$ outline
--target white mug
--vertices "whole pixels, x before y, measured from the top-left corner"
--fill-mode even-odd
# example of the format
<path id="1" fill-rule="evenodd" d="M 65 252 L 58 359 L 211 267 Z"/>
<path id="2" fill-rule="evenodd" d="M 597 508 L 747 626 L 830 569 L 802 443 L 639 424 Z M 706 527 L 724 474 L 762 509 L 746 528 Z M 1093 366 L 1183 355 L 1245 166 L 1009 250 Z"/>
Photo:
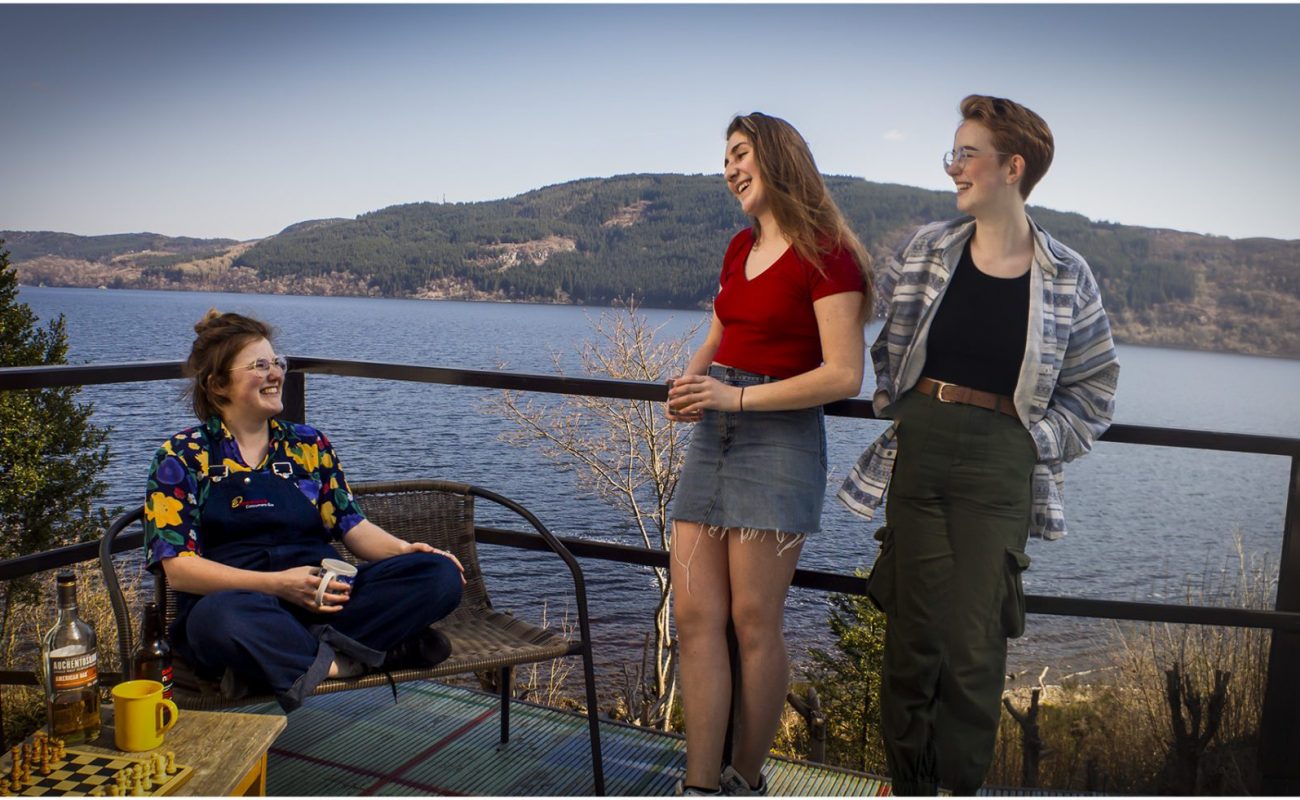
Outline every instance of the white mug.
<path id="1" fill-rule="evenodd" d="M 325 557 L 321 562 L 319 570 L 320 580 L 315 593 L 315 601 L 317 606 L 323 605 L 324 596 L 328 589 L 330 582 L 334 580 L 351 585 L 355 579 L 358 571 L 357 567 L 345 561 Z"/>

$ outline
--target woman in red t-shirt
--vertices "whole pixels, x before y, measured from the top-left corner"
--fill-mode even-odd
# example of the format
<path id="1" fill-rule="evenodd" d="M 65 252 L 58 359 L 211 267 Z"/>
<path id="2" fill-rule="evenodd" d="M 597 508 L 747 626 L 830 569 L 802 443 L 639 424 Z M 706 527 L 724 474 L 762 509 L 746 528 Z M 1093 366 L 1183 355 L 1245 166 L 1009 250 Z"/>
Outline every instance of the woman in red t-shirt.
<path id="1" fill-rule="evenodd" d="M 712 322 L 706 340 L 669 391 L 668 418 L 698 424 L 676 490 L 673 509 L 672 570 L 687 743 L 687 767 L 678 794 L 765 794 L 761 769 L 778 727 L 788 683 L 788 665 L 782 627 L 785 600 L 805 536 L 818 531 L 826 484 L 826 446 L 822 405 L 858 393 L 864 372 L 863 329 L 870 306 L 869 257 L 829 195 L 806 142 L 788 122 L 756 112 L 734 118 L 728 128 L 724 162 L 726 183 L 753 224 L 733 237 L 724 259 Z M 720 770 L 732 691 L 726 626 L 733 622 L 739 644 L 740 697 L 731 766 Z"/>

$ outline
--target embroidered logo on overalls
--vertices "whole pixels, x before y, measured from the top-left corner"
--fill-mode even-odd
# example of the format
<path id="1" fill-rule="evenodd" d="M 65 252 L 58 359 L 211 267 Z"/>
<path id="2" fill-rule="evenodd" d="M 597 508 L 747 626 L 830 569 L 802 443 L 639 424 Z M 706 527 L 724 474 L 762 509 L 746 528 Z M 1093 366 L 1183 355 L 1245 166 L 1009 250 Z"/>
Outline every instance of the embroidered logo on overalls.
<path id="1" fill-rule="evenodd" d="M 275 507 L 273 503 L 268 499 L 255 498 L 246 500 L 243 496 L 236 496 L 231 501 L 231 508 L 235 510 L 247 510 L 271 508 Z"/>

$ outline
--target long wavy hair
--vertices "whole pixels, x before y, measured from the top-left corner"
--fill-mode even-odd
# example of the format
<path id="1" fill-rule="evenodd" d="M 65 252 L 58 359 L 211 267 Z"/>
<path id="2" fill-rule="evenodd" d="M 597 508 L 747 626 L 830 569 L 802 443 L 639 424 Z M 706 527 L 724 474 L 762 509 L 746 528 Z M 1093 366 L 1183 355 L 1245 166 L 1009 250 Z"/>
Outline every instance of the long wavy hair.
<path id="1" fill-rule="evenodd" d="M 776 222 L 801 258 L 824 271 L 823 256 L 835 250 L 846 250 L 855 258 L 864 281 L 864 309 L 871 309 L 873 285 L 870 255 L 856 234 L 851 230 L 838 206 L 831 197 L 806 141 L 792 125 L 785 120 L 758 112 L 733 117 L 726 131 L 727 139 L 737 132 L 743 133 L 753 146 L 755 159 Z M 751 218 L 756 235 L 761 236 L 760 222 Z"/>

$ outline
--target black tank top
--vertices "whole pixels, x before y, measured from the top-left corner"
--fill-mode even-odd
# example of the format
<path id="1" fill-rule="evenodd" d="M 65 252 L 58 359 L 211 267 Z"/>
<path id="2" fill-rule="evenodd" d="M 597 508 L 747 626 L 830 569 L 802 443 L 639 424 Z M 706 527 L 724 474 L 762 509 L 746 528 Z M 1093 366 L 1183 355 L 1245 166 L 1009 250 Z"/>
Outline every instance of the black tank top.
<path id="1" fill-rule="evenodd" d="M 923 376 L 985 391 L 1010 396 L 1014 394 L 1024 354 L 1028 321 L 1029 273 L 1010 279 L 989 276 L 979 270 L 972 260 L 969 239 L 930 326 Z"/>

